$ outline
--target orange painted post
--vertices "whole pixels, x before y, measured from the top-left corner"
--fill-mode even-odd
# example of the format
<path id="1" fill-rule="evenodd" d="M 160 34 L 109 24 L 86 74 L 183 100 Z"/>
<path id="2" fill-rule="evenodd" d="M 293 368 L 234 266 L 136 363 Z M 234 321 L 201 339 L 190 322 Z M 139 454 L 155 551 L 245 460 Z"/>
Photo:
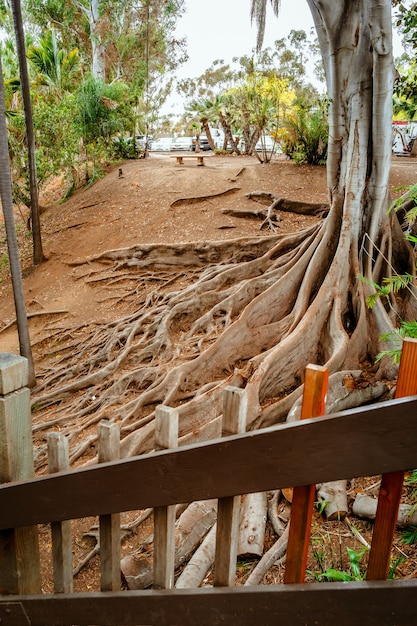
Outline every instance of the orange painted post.
<path id="1" fill-rule="evenodd" d="M 375 520 L 367 572 L 367 580 L 386 580 L 389 569 L 391 551 L 401 498 L 404 476 L 404 471 L 384 474 L 382 477 Z M 417 395 L 417 339 L 404 338 L 397 383 L 395 397 L 399 398 Z"/>
<path id="2" fill-rule="evenodd" d="M 293 489 L 293 494 L 289 532 L 284 579 L 284 583 L 300 583 L 304 581 L 306 567 L 311 524 L 315 495 L 315 484 L 303 486 L 298 486 Z M 305 372 L 304 392 L 301 413 L 301 419 L 306 419 L 323 415 L 325 411 L 325 406 L 328 382 L 328 369 L 322 366 L 308 365 Z"/>

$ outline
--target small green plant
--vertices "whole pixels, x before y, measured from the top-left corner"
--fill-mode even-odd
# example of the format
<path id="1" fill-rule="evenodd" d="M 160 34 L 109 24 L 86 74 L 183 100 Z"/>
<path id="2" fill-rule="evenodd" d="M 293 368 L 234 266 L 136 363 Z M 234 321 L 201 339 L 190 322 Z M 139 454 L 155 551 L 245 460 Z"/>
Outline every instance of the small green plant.
<path id="1" fill-rule="evenodd" d="M 415 526 L 408 526 L 403 529 L 401 536 L 401 542 L 405 544 L 410 545 L 417 543 L 417 527 Z"/>
<path id="2" fill-rule="evenodd" d="M 349 557 L 350 572 L 339 570 L 332 568 L 328 568 L 320 574 L 316 576 L 318 580 L 335 581 L 363 581 L 365 574 L 361 573 L 360 559 L 369 548 L 364 547 L 357 552 L 351 548 L 347 547 L 348 559 Z"/>
<path id="3" fill-rule="evenodd" d="M 406 190 L 406 194 L 401 196 L 391 204 L 389 211 L 404 211 L 404 200 L 406 197 L 407 203 L 407 207 L 411 208 L 406 209 L 403 217 L 405 225 L 409 227 L 417 220 L 417 184 L 412 184 L 414 185 L 396 188 L 396 191 L 401 191 Z M 406 237 L 410 242 L 415 243 L 417 239 L 416 237 L 406 232 Z"/>
<path id="4" fill-rule="evenodd" d="M 401 556 L 394 561 L 393 562 L 391 558 L 391 561 L 387 577 L 388 580 L 393 580 L 395 577 L 395 573 L 398 567 L 401 563 L 405 561 L 405 558 Z"/>
<path id="5" fill-rule="evenodd" d="M 329 103 L 326 99 L 319 99 L 312 108 L 310 103 L 303 102 L 299 102 L 292 113 L 284 120 L 283 128 L 280 133 L 279 142 L 282 148 L 283 152 L 298 164 L 303 164 L 324 165 L 327 159 L 328 139 L 328 127 L 327 114 Z"/>
<path id="6" fill-rule="evenodd" d="M 386 356 L 392 359 L 395 364 L 399 364 L 402 347 L 402 339 L 406 337 L 417 338 L 417 321 L 415 320 L 407 322 L 401 320 L 399 328 L 382 335 L 380 339 L 382 341 L 394 341 L 397 345 L 390 350 L 382 351 L 377 355 L 375 360 L 378 361 Z"/>

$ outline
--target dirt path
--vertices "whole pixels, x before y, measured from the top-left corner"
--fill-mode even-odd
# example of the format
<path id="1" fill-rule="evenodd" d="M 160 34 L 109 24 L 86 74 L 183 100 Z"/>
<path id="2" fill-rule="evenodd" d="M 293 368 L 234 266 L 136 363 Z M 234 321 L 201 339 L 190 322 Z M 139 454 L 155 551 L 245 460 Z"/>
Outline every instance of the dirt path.
<path id="1" fill-rule="evenodd" d="M 108 303 L 101 289 L 80 279 L 86 271 L 70 266 L 74 261 L 84 259 L 110 249 L 132 246 L 136 243 L 166 243 L 221 240 L 250 235 L 265 236 L 266 232 L 260 230 L 260 222 L 255 219 L 230 217 L 222 213 L 222 209 L 251 209 L 255 204 L 244 195 L 255 190 L 269 191 L 283 197 L 312 202 L 327 202 L 325 167 L 297 166 L 281 157 L 267 165 L 260 165 L 254 157 L 205 156 L 205 167 L 197 167 L 193 159 L 179 166 L 172 155 L 154 153 L 148 160 L 128 161 L 121 165 L 122 176 L 116 167 L 89 189 L 81 190 L 63 204 L 55 202 L 64 190 L 55 186 L 44 193 L 41 202 L 50 206 L 42 216 L 43 244 L 48 261 L 34 271 L 30 266 L 30 241 L 22 223 L 18 228 L 23 251 L 24 285 L 29 315 L 40 312 L 65 311 L 70 324 L 107 321 L 117 313 Z M 417 180 L 417 160 L 393 158 L 391 189 L 413 183 Z M 4 268 L 0 285 L 0 328 L 7 326 L 14 318 L 14 306 L 9 282 Z M 308 225 L 313 218 L 283 212 L 278 232 L 287 233 Z M 0 350 L 15 352 L 18 346 L 15 326 L 0 334 Z M 42 329 L 54 316 L 35 316 L 30 318 L 30 330 L 34 343 L 41 340 Z M 0 260 L 6 256 L 5 238 L 1 237 Z M 186 198 L 202 198 L 197 202 L 186 202 Z M 23 222 L 18 213 L 17 221 Z"/>

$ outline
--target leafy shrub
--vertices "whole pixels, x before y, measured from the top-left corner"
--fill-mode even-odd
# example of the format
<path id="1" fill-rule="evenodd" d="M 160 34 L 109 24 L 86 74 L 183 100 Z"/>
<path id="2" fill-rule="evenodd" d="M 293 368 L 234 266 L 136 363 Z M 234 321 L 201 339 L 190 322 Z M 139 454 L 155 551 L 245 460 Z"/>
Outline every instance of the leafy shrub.
<path id="1" fill-rule="evenodd" d="M 283 152 L 298 164 L 324 165 L 327 159 L 328 139 L 328 129 L 327 114 L 324 106 L 320 106 L 313 110 L 309 110 L 304 107 L 296 108 L 295 112 L 285 120 L 283 130 L 280 131 L 279 140 Z"/>

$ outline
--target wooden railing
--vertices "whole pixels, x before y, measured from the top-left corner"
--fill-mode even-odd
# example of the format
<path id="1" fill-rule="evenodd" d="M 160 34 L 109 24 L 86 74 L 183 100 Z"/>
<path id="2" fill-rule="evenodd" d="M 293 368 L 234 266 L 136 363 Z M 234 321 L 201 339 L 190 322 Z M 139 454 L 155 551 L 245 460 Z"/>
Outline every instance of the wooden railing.
<path id="1" fill-rule="evenodd" d="M 417 580 L 295 584 L 242 587 L 232 586 L 236 552 L 233 545 L 234 508 L 239 495 L 288 487 L 299 487 L 337 479 L 392 474 L 417 467 L 417 388 L 412 397 L 389 401 L 367 407 L 246 433 L 227 436 L 207 443 L 171 449 L 170 434 L 159 433 L 158 451 L 138 457 L 98 463 L 98 465 L 33 477 L 33 464 L 26 451 L 25 440 L 30 439 L 30 415 L 25 407 L 27 394 L 19 356 L 4 368 L 0 382 L 0 481 L 0 537 L 0 626 L 95 625 L 106 626 L 168 625 L 292 626 L 329 624 L 379 626 L 412 626 L 417 623 Z M 225 550 L 217 550 L 214 571 L 215 587 L 186 590 L 169 588 L 173 577 L 172 542 L 162 540 L 154 568 L 159 582 L 154 589 L 141 591 L 117 591 L 111 575 L 118 558 L 116 527 L 119 513 L 153 506 L 169 531 L 169 517 L 172 504 L 219 498 L 218 535 Z M 56 590 L 64 593 L 40 594 L 37 525 L 51 523 L 62 544 L 67 520 L 98 515 L 107 531 L 106 566 L 101 592 L 72 594 L 68 575 L 58 576 Z M 240 432 L 244 391 L 229 389 L 225 406 L 228 419 L 224 432 Z M 54 546 L 54 563 L 60 573 L 65 572 L 65 552 Z M 175 423 L 175 410 L 162 408 L 168 423 Z M 371 553 L 379 548 L 372 543 Z"/>

